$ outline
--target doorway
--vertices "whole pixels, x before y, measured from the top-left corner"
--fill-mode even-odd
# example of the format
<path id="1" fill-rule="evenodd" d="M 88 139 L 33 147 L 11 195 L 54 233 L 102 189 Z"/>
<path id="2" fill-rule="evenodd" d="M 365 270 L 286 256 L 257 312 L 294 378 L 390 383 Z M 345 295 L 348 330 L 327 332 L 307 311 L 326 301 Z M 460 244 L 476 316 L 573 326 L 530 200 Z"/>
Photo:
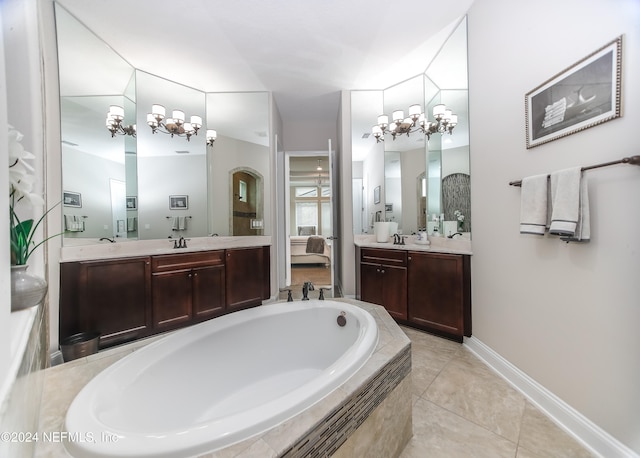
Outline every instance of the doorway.
<path id="1" fill-rule="evenodd" d="M 286 289 L 291 289 L 293 299 L 301 299 L 304 282 L 311 282 L 316 289 L 309 294 L 309 299 L 318 299 L 322 287 L 324 298 L 334 297 L 333 283 L 334 247 L 337 239 L 333 236 L 333 210 L 330 155 L 326 152 L 306 152 L 304 153 L 288 153 L 285 159 L 286 183 L 285 195 L 286 257 Z M 280 296 L 286 297 L 286 292 Z"/>
<path id="2" fill-rule="evenodd" d="M 241 168 L 230 171 L 231 201 L 230 208 L 231 212 L 230 219 L 230 235 L 237 236 L 262 235 L 263 231 L 262 216 L 262 197 L 263 178 L 257 171 L 247 168 Z"/>

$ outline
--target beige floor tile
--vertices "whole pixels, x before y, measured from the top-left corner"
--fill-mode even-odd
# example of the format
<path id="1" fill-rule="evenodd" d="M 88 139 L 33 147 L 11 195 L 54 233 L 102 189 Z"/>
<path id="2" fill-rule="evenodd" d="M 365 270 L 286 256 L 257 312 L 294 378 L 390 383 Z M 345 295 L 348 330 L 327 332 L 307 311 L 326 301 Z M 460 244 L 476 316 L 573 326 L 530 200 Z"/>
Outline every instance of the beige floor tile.
<path id="1" fill-rule="evenodd" d="M 519 458 L 530 457 L 568 458 L 591 457 L 598 456 L 591 453 L 573 438 L 559 427 L 550 419 L 527 401 L 526 405 L 519 440 Z"/>
<path id="2" fill-rule="evenodd" d="M 514 458 L 516 450 L 516 444 L 424 399 L 420 399 L 414 406 L 413 417 L 414 436 L 399 457 L 404 458 L 440 458 L 456 458 L 479 457 L 496 458 L 505 457 Z"/>
<path id="3" fill-rule="evenodd" d="M 479 425 L 516 443 L 518 439 L 520 426 L 525 404 L 525 398 L 518 392 L 512 388 L 501 378 L 486 368 L 479 360 L 472 361 L 455 357 L 442 371 L 426 392 L 422 396 L 435 404 Z"/>

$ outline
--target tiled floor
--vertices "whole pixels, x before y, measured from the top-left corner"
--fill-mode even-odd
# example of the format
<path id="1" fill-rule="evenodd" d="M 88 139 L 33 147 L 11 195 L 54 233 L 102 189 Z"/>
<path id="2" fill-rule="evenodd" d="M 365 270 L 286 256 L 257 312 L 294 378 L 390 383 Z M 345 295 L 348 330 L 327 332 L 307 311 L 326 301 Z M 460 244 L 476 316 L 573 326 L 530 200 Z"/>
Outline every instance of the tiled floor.
<path id="1" fill-rule="evenodd" d="M 436 337 L 410 328 L 402 327 L 412 342 L 413 418 L 413 436 L 400 458 L 444 457 L 448 458 L 465 457 L 557 458 L 568 457 L 590 457 L 594 456 L 555 424 L 461 344 Z"/>

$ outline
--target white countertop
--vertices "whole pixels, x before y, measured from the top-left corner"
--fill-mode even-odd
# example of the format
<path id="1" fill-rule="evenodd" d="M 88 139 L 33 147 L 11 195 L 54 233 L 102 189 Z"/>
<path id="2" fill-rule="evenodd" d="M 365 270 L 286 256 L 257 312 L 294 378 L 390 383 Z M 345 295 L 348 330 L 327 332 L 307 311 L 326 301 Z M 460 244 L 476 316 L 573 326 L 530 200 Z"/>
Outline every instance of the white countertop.
<path id="1" fill-rule="evenodd" d="M 445 237 L 428 237 L 429 245 L 420 244 L 416 243 L 417 235 L 411 235 L 405 236 L 405 245 L 394 245 L 391 237 L 389 242 L 377 242 L 375 235 L 354 235 L 354 241 L 355 245 L 361 247 L 393 249 L 411 251 L 419 251 L 454 254 L 473 255 L 472 251 L 471 240 L 465 236 L 457 236 L 452 239 Z"/>
<path id="2" fill-rule="evenodd" d="M 227 236 L 215 237 L 201 237 L 187 238 L 187 248 L 174 249 L 174 239 L 139 240 L 135 241 L 117 241 L 113 243 L 106 241 L 94 241 L 87 244 L 70 246 L 66 245 L 61 248 L 60 262 L 67 262 L 153 255 L 186 253 L 193 252 L 234 248 L 270 246 L 272 242 L 272 236 L 243 236 L 237 237 Z"/>

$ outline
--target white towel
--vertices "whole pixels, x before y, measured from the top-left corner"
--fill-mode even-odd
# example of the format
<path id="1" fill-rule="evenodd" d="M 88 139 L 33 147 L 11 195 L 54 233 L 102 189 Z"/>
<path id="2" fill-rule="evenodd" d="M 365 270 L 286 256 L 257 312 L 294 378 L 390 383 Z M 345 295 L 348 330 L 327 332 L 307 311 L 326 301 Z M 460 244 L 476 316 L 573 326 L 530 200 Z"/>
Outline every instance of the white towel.
<path id="1" fill-rule="evenodd" d="M 128 217 L 127 220 L 127 232 L 132 232 L 136 231 L 136 226 L 137 226 L 136 222 L 137 218 L 135 217 Z"/>
<path id="2" fill-rule="evenodd" d="M 579 214 L 575 232 L 573 236 L 561 237 L 561 240 L 568 242 L 590 242 L 590 217 L 588 193 L 588 183 L 587 176 L 583 174 L 581 179 L 579 197 Z"/>
<path id="3" fill-rule="evenodd" d="M 544 235 L 548 220 L 548 179 L 547 175 L 538 175 L 527 177 L 522 180 L 521 191 L 520 233 L 527 234 Z"/>
<path id="4" fill-rule="evenodd" d="M 178 230 L 182 231 L 185 230 L 186 230 L 186 217 L 178 217 Z"/>
<path id="5" fill-rule="evenodd" d="M 581 177 L 582 173 L 580 167 L 569 168 L 551 173 L 550 183 L 552 206 L 551 222 L 549 232 L 554 235 L 574 237 L 580 213 L 580 201 Z"/>
<path id="6" fill-rule="evenodd" d="M 176 231 L 179 230 L 179 217 L 173 217 L 172 227 L 172 231 Z"/>

